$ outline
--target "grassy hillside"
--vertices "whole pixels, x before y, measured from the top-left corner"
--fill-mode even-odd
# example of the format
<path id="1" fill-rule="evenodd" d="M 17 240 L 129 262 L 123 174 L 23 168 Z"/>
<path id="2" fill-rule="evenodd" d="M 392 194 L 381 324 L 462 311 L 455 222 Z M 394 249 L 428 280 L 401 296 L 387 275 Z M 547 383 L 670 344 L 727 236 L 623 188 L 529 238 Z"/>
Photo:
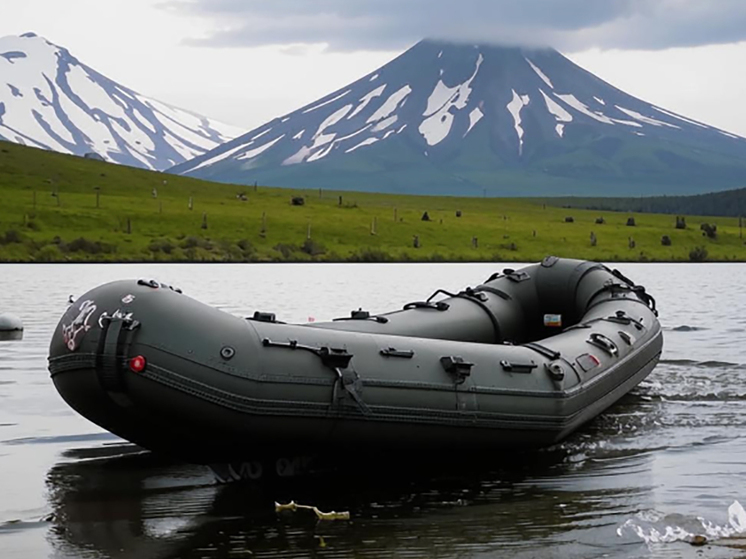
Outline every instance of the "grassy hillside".
<path id="1" fill-rule="evenodd" d="M 707 255 L 708 260 L 746 260 L 746 248 L 739 234 L 737 219 L 687 217 L 687 230 L 675 230 L 672 216 L 635 214 L 636 227 L 625 226 L 630 214 L 558 208 L 533 200 L 402 196 L 345 192 L 303 191 L 218 184 L 107 164 L 0 142 L 0 261 L 410 261 L 535 261 L 548 254 L 606 261 L 683 261 Z M 698 226 L 702 222 L 717 223 L 717 239 L 704 238 Z M 304 196 L 304 206 L 290 204 L 293 196 Z M 661 246 L 661 235 L 669 235 L 673 246 Z M 597 246 L 590 246 L 591 231 L 597 237 Z M 428 212 L 431 221 L 422 221 L 423 212 Z M 602 215 L 606 223 L 594 223 Z M 414 248 L 415 235 L 421 247 Z"/>

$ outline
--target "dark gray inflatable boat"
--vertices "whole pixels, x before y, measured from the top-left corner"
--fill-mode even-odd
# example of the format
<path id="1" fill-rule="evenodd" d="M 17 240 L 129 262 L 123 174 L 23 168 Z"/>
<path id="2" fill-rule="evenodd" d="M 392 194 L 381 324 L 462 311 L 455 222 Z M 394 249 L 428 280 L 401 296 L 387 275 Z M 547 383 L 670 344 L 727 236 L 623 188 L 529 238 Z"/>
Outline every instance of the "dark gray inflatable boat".
<path id="1" fill-rule="evenodd" d="M 277 322 L 272 314 L 258 313 L 251 319 L 240 319 L 203 304 L 153 280 L 120 281 L 101 286 L 81 297 L 63 316 L 51 342 L 49 366 L 55 386 L 66 401 L 82 415 L 111 432 L 151 450 L 172 453 L 198 463 L 239 460 L 261 455 L 390 450 L 490 450 L 507 447 L 534 447 L 556 443 L 622 397 L 653 370 L 661 354 L 662 336 L 653 297 L 620 273 L 597 263 L 549 257 L 539 264 L 494 275 L 482 285 L 458 293 L 438 292 L 428 300 L 407 304 L 402 310 L 377 316 L 355 310 L 350 318 L 322 324 L 294 325 Z"/>

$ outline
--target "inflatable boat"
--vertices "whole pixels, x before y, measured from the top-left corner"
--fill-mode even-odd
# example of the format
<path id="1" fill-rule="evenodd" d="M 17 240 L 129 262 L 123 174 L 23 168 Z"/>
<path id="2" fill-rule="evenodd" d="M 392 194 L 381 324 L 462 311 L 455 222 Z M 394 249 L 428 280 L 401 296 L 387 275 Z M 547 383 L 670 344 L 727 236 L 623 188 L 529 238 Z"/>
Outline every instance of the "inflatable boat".
<path id="1" fill-rule="evenodd" d="M 232 316 L 186 296 L 181 291 L 153 280 L 116 281 L 96 288 L 78 299 L 65 313 L 51 341 L 49 367 L 55 387 L 73 409 L 106 430 L 153 451 L 173 454 L 190 461 L 205 463 L 249 459 L 255 456 L 394 451 L 477 451 L 550 445 L 562 439 L 622 397 L 653 370 L 662 351 L 662 335 L 653 297 L 622 274 L 597 263 L 548 257 L 541 263 L 495 274 L 481 285 L 455 293 L 440 290 L 425 300 L 408 303 L 400 310 L 379 315 L 360 310 L 333 322 L 298 325 L 281 323 L 272 313 L 258 312 L 248 319 Z"/>

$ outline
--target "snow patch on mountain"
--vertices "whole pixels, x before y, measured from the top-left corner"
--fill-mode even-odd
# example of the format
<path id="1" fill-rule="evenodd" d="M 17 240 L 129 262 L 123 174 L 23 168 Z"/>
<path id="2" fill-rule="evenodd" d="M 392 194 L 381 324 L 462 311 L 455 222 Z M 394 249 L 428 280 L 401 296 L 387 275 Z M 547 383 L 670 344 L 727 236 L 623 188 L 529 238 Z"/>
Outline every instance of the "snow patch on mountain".
<path id="1" fill-rule="evenodd" d="M 283 138 L 285 137 L 285 133 L 277 138 L 268 142 L 265 144 L 256 148 L 246 151 L 238 156 L 237 157 L 238 160 L 246 160 L 254 158 L 269 149 L 273 146 Z"/>
<path id="2" fill-rule="evenodd" d="M 371 91 L 362 97 L 361 97 L 359 101 L 360 103 L 355 109 L 347 118 L 348 120 L 353 118 L 362 111 L 369 105 L 372 100 L 382 95 L 387 85 L 383 85 Z"/>
<path id="3" fill-rule="evenodd" d="M 430 146 L 436 145 L 445 139 L 450 132 L 454 121 L 454 114 L 452 109 L 459 111 L 467 106 L 472 90 L 472 84 L 479 72 L 480 68 L 484 61 L 484 56 L 480 53 L 476 62 L 476 67 L 472 75 L 464 82 L 457 86 L 449 88 L 442 80 L 438 81 L 435 88 L 428 99 L 428 104 L 423 116 L 428 117 L 420 123 L 419 131 Z"/>
<path id="4" fill-rule="evenodd" d="M 201 155 L 236 136 L 240 130 L 145 97 L 109 79 L 82 63 L 65 49 L 33 34 L 0 38 L 0 129 L 0 139 L 60 152 L 81 155 L 93 152 L 112 162 L 161 170 Z"/>
<path id="5" fill-rule="evenodd" d="M 372 131 L 375 132 L 381 131 L 396 123 L 398 119 L 398 115 L 393 115 L 381 121 L 372 128 Z"/>
<path id="6" fill-rule="evenodd" d="M 523 141 L 524 131 L 521 125 L 522 123 L 521 110 L 529 104 L 530 100 L 529 95 L 520 95 L 514 90 L 512 90 L 513 96 L 512 100 L 508 103 L 507 108 L 514 120 L 514 126 L 519 142 L 519 151 L 518 149 L 519 157 L 523 152 Z"/>
<path id="7" fill-rule="evenodd" d="M 408 95 L 412 92 L 412 88 L 408 85 L 405 85 L 389 97 L 380 108 L 369 117 L 366 122 L 371 123 L 388 118 L 390 116 L 405 102 Z"/>
<path id="8" fill-rule="evenodd" d="M 536 66 L 530 59 L 526 58 L 525 59 L 534 71 L 546 84 L 550 89 L 554 89 L 554 86 L 552 82 L 541 69 Z"/>
<path id="9" fill-rule="evenodd" d="M 591 111 L 587 106 L 580 101 L 572 94 L 555 94 L 558 98 L 577 111 L 599 122 L 612 125 L 614 124 L 613 120 L 600 113 Z"/>
<path id="10" fill-rule="evenodd" d="M 345 151 L 345 153 L 351 153 L 355 151 L 360 148 L 370 145 L 371 145 L 379 141 L 379 139 L 374 137 L 372 137 L 364 140 L 358 144 L 357 144 L 351 148 Z"/>
<path id="11" fill-rule="evenodd" d="M 443 175 L 441 186 L 485 180 L 495 174 L 495 161 L 502 161 L 508 166 L 542 168 L 548 177 L 575 173 L 574 154 L 609 137 L 623 145 L 646 140 L 638 152 L 653 153 L 652 158 L 662 157 L 670 145 L 684 145 L 684 150 L 717 144 L 727 153 L 746 153 L 746 144 L 720 131 L 662 111 L 605 83 L 550 49 L 536 50 L 506 47 L 462 45 L 424 41 L 382 68 L 317 101 L 271 122 L 188 164 L 177 166 L 175 172 L 252 185 L 257 178 L 279 184 L 304 184 L 307 177 L 316 177 L 318 184 L 344 176 L 336 185 L 354 187 L 357 169 L 367 178 L 391 173 L 389 184 L 402 185 L 396 169 L 402 169 L 417 182 L 417 165 L 428 165 L 424 176 Z M 577 166 L 584 173 L 601 173 L 607 159 L 617 157 L 613 150 L 597 149 L 587 155 L 594 162 Z M 561 163 L 555 157 L 559 153 L 565 154 Z M 652 142 L 661 142 L 656 152 Z M 427 192 L 420 184 L 418 192 Z"/>
<path id="12" fill-rule="evenodd" d="M 469 115 L 469 126 L 464 136 L 465 137 L 484 116 L 484 114 L 481 109 L 477 106 Z"/>
<path id="13" fill-rule="evenodd" d="M 247 146 L 242 144 L 234 148 L 228 150 L 215 156 L 208 159 L 193 168 L 195 171 L 203 168 L 208 167 L 214 164 L 227 159 L 238 153 L 246 148 Z"/>
<path id="14" fill-rule="evenodd" d="M 655 126 L 664 126 L 672 128 L 681 128 L 679 126 L 672 124 L 643 115 L 639 112 L 616 105 L 616 108 L 631 117 L 641 122 Z"/>
<path id="15" fill-rule="evenodd" d="M 650 105 L 653 109 L 667 116 L 692 125 L 705 129 L 710 129 L 711 127 L 704 124 L 684 117 L 655 106 Z"/>
<path id="16" fill-rule="evenodd" d="M 347 90 L 322 102 L 314 105 L 306 109 L 302 111 L 305 114 L 315 111 L 328 105 L 333 103 L 349 94 L 351 90 Z"/>
<path id="17" fill-rule="evenodd" d="M 555 101 L 548 96 L 541 88 L 540 91 L 543 97 L 548 110 L 555 118 L 559 123 L 554 127 L 559 137 L 563 137 L 564 133 L 564 123 L 572 122 L 573 118 L 571 114 L 567 111 Z"/>

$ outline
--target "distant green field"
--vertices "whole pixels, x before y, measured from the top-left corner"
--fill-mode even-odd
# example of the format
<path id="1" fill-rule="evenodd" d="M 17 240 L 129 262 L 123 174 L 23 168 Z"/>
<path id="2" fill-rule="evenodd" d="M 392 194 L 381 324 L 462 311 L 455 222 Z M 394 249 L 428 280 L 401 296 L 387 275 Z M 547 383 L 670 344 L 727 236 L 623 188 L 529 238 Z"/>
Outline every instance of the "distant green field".
<path id="1" fill-rule="evenodd" d="M 247 261 L 536 261 L 548 255 L 605 261 L 685 261 L 694 260 L 746 261 L 746 250 L 736 218 L 704 218 L 688 216 L 686 230 L 675 230 L 672 215 L 618 213 L 559 208 L 529 199 L 426 197 L 324 191 L 295 191 L 277 188 L 249 187 L 213 183 L 107 164 L 0 142 L 0 262 Z M 702 222 L 717 224 L 717 239 L 705 238 L 699 228 Z M 291 205 L 293 196 L 304 197 L 304 206 Z M 662 235 L 669 235 L 672 246 L 661 246 Z M 625 226 L 630 215 L 637 221 L 634 227 Z M 595 224 L 597 217 L 604 217 L 605 224 Z M 598 242 L 591 247 L 592 231 Z M 431 221 L 420 219 L 426 211 Z"/>

